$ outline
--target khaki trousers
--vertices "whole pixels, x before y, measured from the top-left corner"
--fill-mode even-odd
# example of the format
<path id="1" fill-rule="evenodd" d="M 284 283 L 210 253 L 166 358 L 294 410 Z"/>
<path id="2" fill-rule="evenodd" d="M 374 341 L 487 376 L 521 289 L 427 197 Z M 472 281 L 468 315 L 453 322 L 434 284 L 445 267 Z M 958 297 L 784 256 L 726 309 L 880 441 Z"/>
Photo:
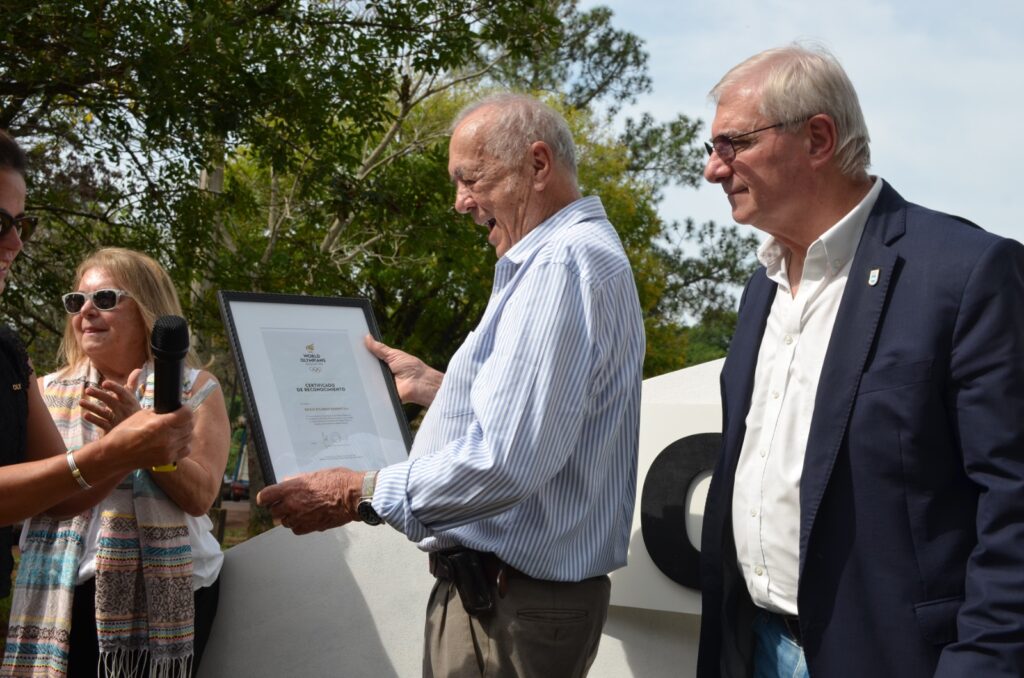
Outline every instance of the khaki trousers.
<path id="1" fill-rule="evenodd" d="M 518 577 L 509 578 L 505 598 L 495 597 L 495 610 L 475 618 L 467 614 L 452 581 L 438 579 L 431 593 L 427 608 L 423 673 L 424 678 L 580 678 L 586 675 L 596 655 L 609 604 L 610 580 L 606 575 L 576 583 L 554 582 Z"/>

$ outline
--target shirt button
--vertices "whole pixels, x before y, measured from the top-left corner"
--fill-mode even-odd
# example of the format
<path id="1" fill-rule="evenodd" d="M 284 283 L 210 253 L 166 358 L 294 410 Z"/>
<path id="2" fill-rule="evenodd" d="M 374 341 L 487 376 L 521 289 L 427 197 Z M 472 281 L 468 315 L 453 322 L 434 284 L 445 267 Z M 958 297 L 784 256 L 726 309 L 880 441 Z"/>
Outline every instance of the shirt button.
<path id="1" fill-rule="evenodd" d="M 763 575 L 763 571 L 762 567 L 758 566 L 756 567 L 755 568 L 755 572 L 757 576 L 761 576 Z"/>
<path id="2" fill-rule="evenodd" d="M 760 451 L 760 455 L 762 458 L 766 457 L 767 453 L 767 451 L 763 449 Z"/>
<path id="3" fill-rule="evenodd" d="M 772 397 L 773 399 L 777 399 L 780 397 L 780 393 L 777 391 L 773 391 L 772 393 Z"/>
<path id="4" fill-rule="evenodd" d="M 793 337 L 790 335 L 786 335 L 784 339 L 785 344 L 790 346 L 793 342 Z"/>
<path id="5" fill-rule="evenodd" d="M 755 509 L 751 509 L 750 514 L 752 517 L 756 517 L 757 514 L 757 510 Z"/>

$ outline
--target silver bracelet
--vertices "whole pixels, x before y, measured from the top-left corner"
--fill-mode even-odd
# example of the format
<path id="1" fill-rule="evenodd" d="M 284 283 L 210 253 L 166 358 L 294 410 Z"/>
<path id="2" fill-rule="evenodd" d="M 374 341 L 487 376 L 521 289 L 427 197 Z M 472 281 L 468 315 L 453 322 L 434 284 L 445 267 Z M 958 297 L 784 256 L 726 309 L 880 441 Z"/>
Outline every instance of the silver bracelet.
<path id="1" fill-rule="evenodd" d="M 91 489 L 92 486 L 85 480 L 73 457 L 73 451 L 69 450 L 66 453 L 66 459 L 72 475 L 82 489 L 85 490 Z"/>

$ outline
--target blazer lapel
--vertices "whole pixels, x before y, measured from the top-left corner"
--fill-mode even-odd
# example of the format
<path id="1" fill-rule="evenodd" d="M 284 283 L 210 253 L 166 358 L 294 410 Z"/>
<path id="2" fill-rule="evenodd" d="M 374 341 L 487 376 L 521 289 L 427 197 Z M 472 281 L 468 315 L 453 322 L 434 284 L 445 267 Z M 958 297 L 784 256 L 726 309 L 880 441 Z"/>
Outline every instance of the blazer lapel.
<path id="1" fill-rule="evenodd" d="M 724 406 L 728 408 L 728 419 L 727 430 L 723 431 L 723 453 L 725 457 L 722 461 L 723 477 L 729 479 L 730 486 L 727 495 L 730 505 L 732 496 L 731 486 L 745 431 L 745 419 L 750 406 L 756 363 L 767 320 L 777 288 L 776 284 L 767 278 L 764 269 L 759 269 L 750 282 L 722 373 Z"/>
<path id="2" fill-rule="evenodd" d="M 808 440 L 801 482 L 800 576 L 803 576 L 808 540 L 837 455 L 846 432 L 854 400 L 867 357 L 874 342 L 899 257 L 889 245 L 905 231 L 906 203 L 891 187 L 885 185 L 868 220 L 851 267 L 822 368 Z"/>

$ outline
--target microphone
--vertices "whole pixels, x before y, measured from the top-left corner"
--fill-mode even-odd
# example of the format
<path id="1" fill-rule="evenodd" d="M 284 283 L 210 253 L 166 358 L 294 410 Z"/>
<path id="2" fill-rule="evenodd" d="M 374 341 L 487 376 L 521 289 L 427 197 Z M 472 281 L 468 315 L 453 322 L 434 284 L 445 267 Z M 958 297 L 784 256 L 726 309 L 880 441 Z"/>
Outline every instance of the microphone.
<path id="1" fill-rule="evenodd" d="M 181 407 L 181 396 L 183 381 L 184 360 L 189 348 L 189 337 L 187 321 L 183 318 L 175 315 L 165 315 L 156 319 L 151 336 L 151 347 L 154 363 L 154 412 L 159 413 L 167 413 L 175 411 Z M 152 467 L 153 471 L 164 472 L 177 470 L 177 463 Z"/>

